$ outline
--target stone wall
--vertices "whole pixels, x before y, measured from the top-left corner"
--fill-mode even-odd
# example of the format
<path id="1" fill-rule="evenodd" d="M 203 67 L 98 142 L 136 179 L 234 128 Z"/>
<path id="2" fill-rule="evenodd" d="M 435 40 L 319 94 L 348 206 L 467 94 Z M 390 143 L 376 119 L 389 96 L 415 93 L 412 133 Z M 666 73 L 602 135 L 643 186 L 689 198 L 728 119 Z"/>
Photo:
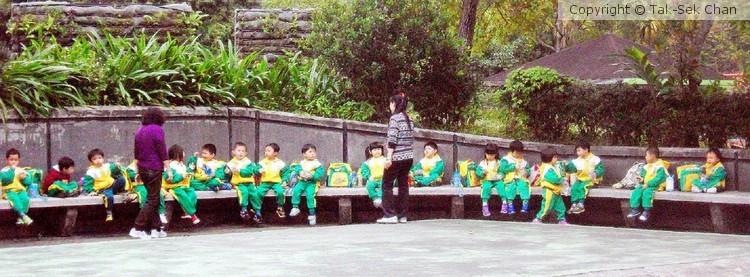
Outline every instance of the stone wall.
<path id="1" fill-rule="evenodd" d="M 61 2 L 48 1 L 44 2 L 13 3 L 11 7 L 11 17 L 8 23 L 11 34 L 11 50 L 19 53 L 22 49 L 21 45 L 28 45 L 27 30 L 44 26 L 42 36 L 55 36 L 61 45 L 70 45 L 77 36 L 89 33 L 101 34 L 105 31 L 116 36 L 129 36 L 142 32 L 148 35 L 157 33 L 162 36 L 169 34 L 173 37 L 188 35 L 195 31 L 195 22 L 191 22 L 190 16 L 193 12 L 192 8 L 185 3 L 160 6 L 146 5 L 130 5 L 124 6 L 102 5 L 90 5 Z M 45 26 L 45 22 L 53 23 Z M 35 32 L 31 35 L 38 36 Z"/>
<path id="2" fill-rule="evenodd" d="M 189 155 L 206 143 L 216 144 L 218 149 L 217 157 L 225 160 L 230 158 L 231 144 L 239 140 L 248 144 L 249 156 L 257 161 L 265 144 L 277 142 L 281 147 L 280 158 L 288 162 L 301 159 L 301 146 L 307 142 L 317 146 L 319 159 L 324 163 L 346 161 L 357 169 L 364 159 L 364 149 L 371 141 L 385 141 L 385 125 L 334 119 L 301 116 L 287 113 L 238 108 L 226 108 L 215 110 L 204 108 L 181 108 L 164 109 L 169 121 L 164 125 L 168 145 L 181 144 Z M 89 164 L 85 153 L 94 148 L 100 148 L 105 152 L 106 160 L 125 164 L 131 162 L 134 135 L 139 126 L 139 119 L 142 107 L 90 107 L 55 111 L 49 119 L 34 119 L 24 122 L 12 115 L 0 130 L 0 150 L 4 151 L 11 147 L 18 148 L 22 154 L 22 164 L 46 169 L 64 155 L 72 157 L 78 166 L 74 178 L 80 178 Z M 422 129 L 417 129 L 415 151 L 418 158 L 422 158 L 421 149 L 426 141 L 433 140 L 438 144 L 440 155 L 445 160 L 447 182 L 457 160 L 469 159 L 478 160 L 483 157 L 483 147 L 488 142 L 496 142 L 506 150 L 511 140 L 498 138 Z M 606 169 L 605 184 L 609 185 L 620 180 L 626 171 L 633 163 L 644 159 L 644 149 L 635 147 L 601 147 L 593 146 L 592 151 L 603 159 Z M 750 153 L 746 150 L 735 150 L 723 149 L 724 164 L 728 172 L 728 187 L 733 190 L 750 191 Z M 672 163 L 671 173 L 677 165 L 689 163 L 704 163 L 706 149 L 662 148 L 662 157 Z M 569 145 L 554 145 L 525 141 L 525 157 L 533 163 L 539 163 L 539 151 L 549 146 L 555 147 L 567 159 L 574 157 L 574 147 Z"/>
<path id="3" fill-rule="evenodd" d="M 234 34 L 236 47 L 242 54 L 246 54 L 261 50 L 265 53 L 273 56 L 282 54 L 286 51 L 294 52 L 298 50 L 297 41 L 308 37 L 312 29 L 311 15 L 312 9 L 296 10 L 264 9 L 244 9 L 235 11 Z"/>

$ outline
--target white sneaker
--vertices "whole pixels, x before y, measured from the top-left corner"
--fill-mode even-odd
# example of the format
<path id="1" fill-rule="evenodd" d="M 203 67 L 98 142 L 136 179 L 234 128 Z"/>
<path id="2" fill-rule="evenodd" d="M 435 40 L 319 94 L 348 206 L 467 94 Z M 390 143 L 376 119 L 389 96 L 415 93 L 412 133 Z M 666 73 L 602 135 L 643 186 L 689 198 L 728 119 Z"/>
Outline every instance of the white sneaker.
<path id="1" fill-rule="evenodd" d="M 160 220 L 162 224 L 167 224 L 168 222 L 167 218 L 165 214 L 159 214 Z"/>
<path id="2" fill-rule="evenodd" d="M 706 189 L 706 193 L 717 193 L 717 188 L 713 187 L 713 188 Z"/>
<path id="3" fill-rule="evenodd" d="M 157 238 L 163 238 L 167 237 L 167 233 L 164 229 L 160 229 L 162 230 L 157 231 Z M 153 236 L 153 231 L 155 230 L 152 230 L 152 238 Z"/>
<path id="4" fill-rule="evenodd" d="M 314 215 L 310 215 L 309 217 L 308 215 L 308 220 L 310 225 L 316 225 L 316 216 Z"/>
<path id="5" fill-rule="evenodd" d="M 703 191 L 699 188 L 695 186 L 694 185 L 691 189 L 692 192 L 699 193 Z"/>
<path id="6" fill-rule="evenodd" d="M 129 233 L 129 234 L 131 237 L 141 239 L 150 239 L 151 237 L 144 231 L 138 231 L 134 228 L 133 227 Z"/>
<path id="7" fill-rule="evenodd" d="M 407 221 L 408 221 L 406 217 L 400 217 L 402 218 L 398 218 L 398 223 L 407 223 Z"/>
<path id="8" fill-rule="evenodd" d="M 289 216 L 295 217 L 293 216 L 295 216 L 299 215 L 301 211 L 300 210 L 299 208 L 294 208 L 290 211 Z"/>
<path id="9" fill-rule="evenodd" d="M 399 221 L 397 216 L 394 216 L 390 217 L 384 217 L 375 221 L 379 224 L 395 224 L 399 222 Z"/>
<path id="10" fill-rule="evenodd" d="M 153 229 L 152 228 L 150 237 L 154 239 L 159 238 L 159 231 L 157 229 Z"/>
<path id="11" fill-rule="evenodd" d="M 382 206 L 382 199 L 378 198 L 378 199 L 373 200 L 373 204 L 375 207 L 376 208 L 381 208 Z"/>

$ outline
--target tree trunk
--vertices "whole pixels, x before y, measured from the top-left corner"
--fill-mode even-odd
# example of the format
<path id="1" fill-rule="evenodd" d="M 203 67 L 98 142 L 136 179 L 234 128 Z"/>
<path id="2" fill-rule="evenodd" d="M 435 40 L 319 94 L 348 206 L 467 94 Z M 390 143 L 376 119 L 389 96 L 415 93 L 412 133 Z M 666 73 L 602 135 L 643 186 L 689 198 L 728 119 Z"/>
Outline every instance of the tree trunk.
<path id="1" fill-rule="evenodd" d="M 477 8 L 479 0 L 463 0 L 461 16 L 459 28 L 458 32 L 459 36 L 465 40 L 465 46 L 464 50 L 470 53 L 471 51 L 473 40 L 474 30 L 476 22 L 476 18 Z"/>

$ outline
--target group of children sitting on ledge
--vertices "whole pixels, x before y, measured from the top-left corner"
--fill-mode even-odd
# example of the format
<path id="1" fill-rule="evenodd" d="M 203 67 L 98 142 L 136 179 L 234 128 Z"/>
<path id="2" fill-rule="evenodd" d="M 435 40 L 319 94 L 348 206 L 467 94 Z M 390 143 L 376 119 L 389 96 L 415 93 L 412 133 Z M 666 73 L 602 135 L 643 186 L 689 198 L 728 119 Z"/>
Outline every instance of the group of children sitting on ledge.
<path id="1" fill-rule="evenodd" d="M 301 149 L 302 159 L 288 165 L 277 156 L 281 148 L 274 142 L 265 146 L 263 159 L 254 164 L 247 156 L 247 146 L 240 141 L 232 146 L 232 160 L 226 162 L 216 159 L 216 146 L 208 143 L 186 161 L 182 146 L 174 145 L 168 149 L 170 178 L 164 173 L 160 198 L 159 214 L 163 224 L 167 223 L 164 195 L 169 194 L 179 203 L 184 213 L 181 217 L 197 224 L 201 221 L 196 215 L 197 197 L 195 191 L 236 190 L 242 219 L 259 223 L 263 221 L 261 216 L 262 200 L 269 189 L 275 191 L 277 204 L 276 215 L 284 219 L 285 192 L 291 192 L 292 208 L 288 216 L 300 215 L 301 196 L 305 194 L 309 225 L 316 225 L 316 194 L 326 176 L 324 165 L 317 160 L 317 150 L 313 144 L 305 144 Z M 523 156 L 524 147 L 521 141 L 515 140 L 509 144 L 509 152 L 501 158 L 498 144 L 489 143 L 485 146 L 483 159 L 478 163 L 467 161 L 458 163 L 452 183 L 462 186 L 481 186 L 482 215 L 487 217 L 491 216 L 489 201 L 492 189 L 496 190 L 502 203 L 500 214 L 516 214 L 515 199 L 521 197 L 520 213 L 529 213 L 530 186 L 542 186 L 542 204 L 533 221 L 538 223 L 554 210 L 560 224 L 567 224 L 565 214 L 579 214 L 585 211 L 585 201 L 590 189 L 603 181 L 604 171 L 602 160 L 590 151 L 590 146 L 585 140 L 575 145 L 576 159 L 561 161 L 552 147 L 541 151 L 541 165 L 532 168 Z M 63 156 L 42 181 L 41 170 L 20 166 L 21 153 L 14 148 L 5 152 L 6 165 L 0 172 L 3 198 L 8 200 L 18 215 L 17 225 L 29 225 L 34 221 L 27 215 L 30 197 L 75 197 L 80 195 L 101 196 L 104 200 L 107 221 L 113 221 L 114 194 L 127 193 L 126 201 L 137 201 L 141 207 L 146 203 L 146 190 L 139 178 L 135 160 L 125 168 L 118 163 L 105 163 L 103 150 L 93 149 L 87 155 L 90 165 L 80 183 L 70 178 L 76 168 L 72 159 Z M 658 147 L 648 147 L 646 151 L 646 162 L 637 172 L 637 181 L 630 198 L 631 213 L 627 217 L 646 221 L 649 217 L 655 191 L 665 189 L 667 180 L 669 163 L 660 159 Z M 726 175 L 719 149 L 712 148 L 707 151 L 705 165 L 689 165 L 678 168 L 678 177 L 683 191 L 714 193 L 724 188 Z M 375 207 L 382 205 L 382 180 L 386 162 L 383 145 L 373 141 L 365 151 L 366 159 L 348 181 L 350 185 L 360 179 Z M 424 145 L 424 157 L 412 167 L 410 177 L 413 187 L 438 186 L 443 182 L 444 161 L 439 156 L 437 143 L 430 141 Z M 569 184 L 571 205 L 567 212 L 562 196 Z M 333 163 L 328 171 L 329 183 L 332 179 Z"/>

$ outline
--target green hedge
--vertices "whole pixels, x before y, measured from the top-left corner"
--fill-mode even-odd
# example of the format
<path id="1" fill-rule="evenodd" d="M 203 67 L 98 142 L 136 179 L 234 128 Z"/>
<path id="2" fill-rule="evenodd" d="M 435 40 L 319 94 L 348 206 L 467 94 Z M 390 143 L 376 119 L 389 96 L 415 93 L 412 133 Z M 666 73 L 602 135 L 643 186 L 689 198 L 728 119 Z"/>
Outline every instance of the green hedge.
<path id="1" fill-rule="evenodd" d="M 513 126 L 521 126 L 527 129 L 527 139 L 561 143 L 573 143 L 580 138 L 602 145 L 624 145 L 629 146 L 653 144 L 664 146 L 694 147 L 699 146 L 722 146 L 728 138 L 737 135 L 748 137 L 750 133 L 750 118 L 747 113 L 750 109 L 750 93 L 729 93 L 718 91 L 713 87 L 703 87 L 700 95 L 689 97 L 671 93 L 652 95 L 646 87 L 622 84 L 604 85 L 583 84 L 558 74 L 553 70 L 542 68 L 531 69 L 512 72 L 507 78 L 505 87 L 497 92 L 503 103 L 510 106 L 511 111 L 515 114 Z"/>

